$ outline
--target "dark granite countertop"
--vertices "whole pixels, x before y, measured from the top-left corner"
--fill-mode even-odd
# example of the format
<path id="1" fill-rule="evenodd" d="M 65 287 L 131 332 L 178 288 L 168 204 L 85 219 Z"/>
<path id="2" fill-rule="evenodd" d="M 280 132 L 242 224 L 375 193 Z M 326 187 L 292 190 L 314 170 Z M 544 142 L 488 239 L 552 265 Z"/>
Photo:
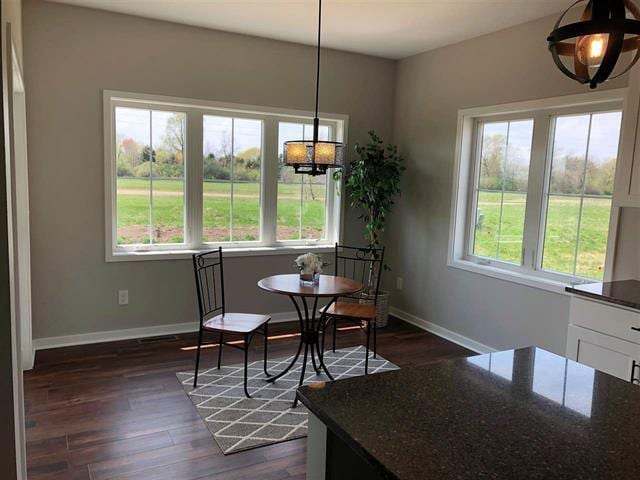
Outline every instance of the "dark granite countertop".
<path id="1" fill-rule="evenodd" d="M 386 478 L 409 479 L 621 479 L 640 478 L 640 387 L 631 384 L 538 348 L 527 348 L 496 353 L 302 387 L 298 392 L 302 402 L 339 437 Z"/>
<path id="2" fill-rule="evenodd" d="M 604 282 L 575 285 L 566 288 L 566 291 L 575 294 L 623 306 L 640 310 L 640 281 L 636 280 L 626 280 L 622 281 Z"/>

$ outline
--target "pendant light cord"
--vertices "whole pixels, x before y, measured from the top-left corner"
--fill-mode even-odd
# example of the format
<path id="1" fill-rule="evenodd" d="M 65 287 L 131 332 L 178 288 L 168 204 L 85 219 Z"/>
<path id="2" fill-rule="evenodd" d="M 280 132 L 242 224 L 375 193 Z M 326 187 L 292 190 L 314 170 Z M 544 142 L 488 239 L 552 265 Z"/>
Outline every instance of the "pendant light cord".
<path id="1" fill-rule="evenodd" d="M 318 21 L 317 61 L 316 80 L 316 90 L 315 113 L 313 129 L 313 142 L 314 144 L 318 142 L 319 134 L 319 120 L 318 116 L 319 100 L 320 69 L 321 41 L 321 32 L 322 10 L 322 0 L 319 0 Z"/>
<path id="2" fill-rule="evenodd" d="M 315 117 L 318 118 L 319 93 L 320 75 L 320 68 L 321 46 L 321 34 L 322 12 L 322 0 L 319 0 L 318 23 L 317 48 L 317 61 L 316 84 L 316 94 L 315 113 Z"/>

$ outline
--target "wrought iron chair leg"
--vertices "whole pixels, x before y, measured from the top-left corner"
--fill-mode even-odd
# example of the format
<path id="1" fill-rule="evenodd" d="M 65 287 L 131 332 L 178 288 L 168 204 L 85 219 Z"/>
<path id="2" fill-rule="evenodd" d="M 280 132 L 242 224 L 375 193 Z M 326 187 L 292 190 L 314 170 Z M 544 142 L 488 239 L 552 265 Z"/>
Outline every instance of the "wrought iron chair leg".
<path id="1" fill-rule="evenodd" d="M 373 325 L 373 359 L 377 358 L 377 319 L 372 319 Z"/>
<path id="2" fill-rule="evenodd" d="M 266 376 L 270 376 L 269 375 L 267 368 L 268 348 L 268 324 L 264 324 L 264 356 L 263 369 Z"/>
<path id="3" fill-rule="evenodd" d="M 312 364 L 316 375 L 320 375 L 321 371 L 320 370 L 320 361 L 316 362 L 315 353 L 315 346 L 311 345 L 310 351 L 310 355 L 312 360 Z"/>
<path id="4" fill-rule="evenodd" d="M 336 350 L 336 342 L 337 324 L 337 319 L 335 318 L 333 318 L 333 340 L 332 349 L 334 353 Z"/>
<path id="5" fill-rule="evenodd" d="M 196 361 L 194 378 L 194 382 L 193 387 L 196 388 L 197 386 L 197 382 L 199 365 L 201 349 L 203 330 L 204 329 L 200 328 L 199 333 L 198 339 L 198 343 L 196 357 Z"/>
<path id="6" fill-rule="evenodd" d="M 220 332 L 219 337 L 219 341 L 218 348 L 219 346 L 218 357 L 218 361 L 217 368 L 219 369 L 221 368 L 221 364 L 222 352 L 224 342 L 223 338 L 223 334 L 224 333 Z"/>
<path id="7" fill-rule="evenodd" d="M 320 342 L 320 348 L 318 353 L 319 357 L 320 360 L 323 361 L 325 345 L 326 328 L 328 325 L 328 320 L 326 316 L 322 315 L 320 322 L 320 326 L 322 330 L 322 336 Z"/>
<path id="8" fill-rule="evenodd" d="M 369 358 L 370 340 L 371 327 L 370 322 L 367 326 L 367 334 L 366 347 L 365 368 L 365 375 L 369 374 L 368 373 L 368 362 Z"/>
<path id="9" fill-rule="evenodd" d="M 247 398 L 252 398 L 248 391 L 248 355 L 251 338 L 251 335 L 245 335 L 244 338 L 244 380 L 243 385 L 245 394 Z"/>

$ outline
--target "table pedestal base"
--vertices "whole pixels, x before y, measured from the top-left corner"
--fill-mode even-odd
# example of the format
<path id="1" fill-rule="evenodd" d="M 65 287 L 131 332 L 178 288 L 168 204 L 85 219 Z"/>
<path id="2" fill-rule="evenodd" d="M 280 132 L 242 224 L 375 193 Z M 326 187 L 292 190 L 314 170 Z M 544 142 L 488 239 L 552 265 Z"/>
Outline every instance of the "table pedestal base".
<path id="1" fill-rule="evenodd" d="M 305 296 L 301 296 L 301 301 L 304 311 L 304 315 L 294 295 L 289 296 L 294 305 L 299 318 L 301 334 L 299 346 L 297 351 L 291 363 L 281 372 L 276 375 L 270 377 L 265 381 L 273 382 L 287 374 L 296 363 L 304 348 L 302 367 L 299 383 L 299 387 L 303 385 L 306 369 L 307 362 L 310 357 L 314 371 L 318 374 L 325 373 L 330 380 L 334 380 L 323 360 L 323 354 L 320 344 L 320 330 L 322 326 L 322 314 L 318 320 L 316 317 L 317 311 L 318 297 L 315 297 L 312 309 L 310 310 Z M 337 300 L 335 296 L 326 307 L 327 308 Z M 298 400 L 297 395 L 293 403 L 294 408 L 297 406 Z"/>

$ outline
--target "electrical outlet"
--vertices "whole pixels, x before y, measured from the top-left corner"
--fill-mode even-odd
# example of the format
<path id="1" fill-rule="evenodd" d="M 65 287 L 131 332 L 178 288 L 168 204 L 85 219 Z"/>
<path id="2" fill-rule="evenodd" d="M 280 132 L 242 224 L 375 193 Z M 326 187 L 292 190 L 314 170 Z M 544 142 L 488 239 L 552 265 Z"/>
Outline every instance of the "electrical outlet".
<path id="1" fill-rule="evenodd" d="M 402 290 L 403 288 L 403 278 L 401 277 L 397 277 L 396 282 L 396 289 L 398 290 Z"/>
<path id="2" fill-rule="evenodd" d="M 129 294 L 128 290 L 119 290 L 118 293 L 118 301 L 119 305 L 128 305 L 129 301 Z"/>

